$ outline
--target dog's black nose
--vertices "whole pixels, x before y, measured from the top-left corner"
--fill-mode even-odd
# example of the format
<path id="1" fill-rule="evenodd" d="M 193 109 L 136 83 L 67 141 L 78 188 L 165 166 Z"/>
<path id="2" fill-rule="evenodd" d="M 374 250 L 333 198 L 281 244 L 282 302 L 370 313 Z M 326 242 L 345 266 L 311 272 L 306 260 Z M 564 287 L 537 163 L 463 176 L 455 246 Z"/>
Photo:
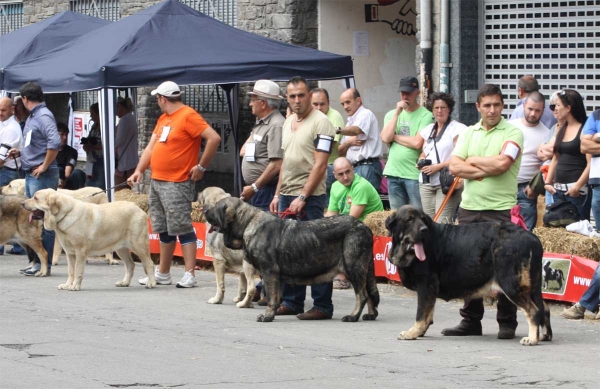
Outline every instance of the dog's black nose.
<path id="1" fill-rule="evenodd" d="M 419 230 L 420 233 L 424 233 L 428 231 L 428 227 L 426 226 L 421 226 Z"/>

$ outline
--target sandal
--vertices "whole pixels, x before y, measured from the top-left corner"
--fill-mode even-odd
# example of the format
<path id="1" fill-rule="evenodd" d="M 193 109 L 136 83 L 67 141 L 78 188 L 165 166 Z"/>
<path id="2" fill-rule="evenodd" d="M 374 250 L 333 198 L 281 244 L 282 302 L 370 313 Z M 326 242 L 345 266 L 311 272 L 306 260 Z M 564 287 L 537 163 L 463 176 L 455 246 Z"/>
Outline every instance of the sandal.
<path id="1" fill-rule="evenodd" d="M 345 289 L 349 289 L 353 286 L 352 285 L 349 280 L 344 280 L 336 278 L 333 281 L 333 288 L 336 289 L 341 289 L 341 290 Z"/>

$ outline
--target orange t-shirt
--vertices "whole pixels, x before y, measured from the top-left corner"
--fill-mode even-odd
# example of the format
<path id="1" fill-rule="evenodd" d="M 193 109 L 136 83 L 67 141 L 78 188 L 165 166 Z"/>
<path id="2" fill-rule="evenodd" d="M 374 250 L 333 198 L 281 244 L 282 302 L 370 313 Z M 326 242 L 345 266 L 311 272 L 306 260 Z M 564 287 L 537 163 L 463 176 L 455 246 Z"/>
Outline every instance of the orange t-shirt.
<path id="1" fill-rule="evenodd" d="M 173 182 L 183 182 L 189 179 L 189 172 L 198 162 L 198 157 L 200 153 L 201 133 L 209 126 L 202 116 L 189 106 L 184 106 L 170 115 L 165 113 L 161 115 L 153 132 L 157 138 L 151 156 L 150 167 L 152 171 L 152 179 Z M 170 128 L 165 141 L 159 141 L 166 127 Z"/>

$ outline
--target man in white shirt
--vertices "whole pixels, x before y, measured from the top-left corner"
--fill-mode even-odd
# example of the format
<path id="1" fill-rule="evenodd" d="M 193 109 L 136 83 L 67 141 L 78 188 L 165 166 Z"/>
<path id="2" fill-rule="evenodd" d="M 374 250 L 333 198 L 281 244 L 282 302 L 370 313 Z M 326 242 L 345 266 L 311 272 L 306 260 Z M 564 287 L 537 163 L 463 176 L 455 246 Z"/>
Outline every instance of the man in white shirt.
<path id="1" fill-rule="evenodd" d="M 543 161 L 537 156 L 537 150 L 547 137 L 550 131 L 540 120 L 545 108 L 545 100 L 543 95 L 538 92 L 531 92 L 525 99 L 523 104 L 524 116 L 519 119 L 511 120 L 510 123 L 522 130 L 524 139 L 524 145 L 520 168 L 517 176 L 518 184 L 517 202 L 520 206 L 520 213 L 524 220 L 527 227 L 530 231 L 534 228 L 537 222 L 537 195 L 528 185 L 530 181 L 539 171 Z"/>
<path id="2" fill-rule="evenodd" d="M 14 117 L 13 112 L 12 100 L 8 97 L 0 98 L 0 187 L 7 185 L 13 180 L 19 178 L 18 169 L 18 164 L 19 158 L 7 158 L 8 151 L 13 148 L 20 148 L 22 137 L 21 127 Z M 4 246 L 0 246 L 0 255 L 4 255 Z"/>
<path id="3" fill-rule="evenodd" d="M 356 174 L 368 180 L 379 192 L 382 178 L 382 167 L 379 159 L 382 154 L 382 144 L 377 120 L 373 112 L 363 106 L 361 97 L 357 89 L 351 88 L 343 92 L 340 98 L 342 106 L 348 115 L 346 126 L 342 128 L 340 127 L 336 128 L 337 133 L 343 135 L 338 150 L 339 156 L 344 156 L 352 163 Z"/>

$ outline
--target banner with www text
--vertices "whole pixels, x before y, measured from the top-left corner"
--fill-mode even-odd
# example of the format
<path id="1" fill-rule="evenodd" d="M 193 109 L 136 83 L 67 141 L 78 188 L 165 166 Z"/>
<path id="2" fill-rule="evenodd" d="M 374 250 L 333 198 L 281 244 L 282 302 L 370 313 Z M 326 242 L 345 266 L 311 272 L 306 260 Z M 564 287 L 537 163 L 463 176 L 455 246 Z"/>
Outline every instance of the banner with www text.
<path id="1" fill-rule="evenodd" d="M 544 253 L 542 275 L 542 292 L 545 299 L 577 303 L 589 286 L 598 262 L 577 256 L 555 253 Z M 391 263 L 388 258 L 392 244 L 391 237 L 374 236 L 373 254 L 375 269 L 375 276 L 384 277 L 391 280 L 401 282 L 396 266 Z M 212 261 L 214 256 L 206 244 L 206 240 L 208 229 L 206 223 L 192 223 L 197 237 L 196 258 L 201 260 Z M 152 231 L 150 221 L 148 220 L 149 229 L 150 251 L 154 254 L 160 253 L 160 247 L 159 234 Z M 182 256 L 181 246 L 177 240 L 174 256 Z"/>

